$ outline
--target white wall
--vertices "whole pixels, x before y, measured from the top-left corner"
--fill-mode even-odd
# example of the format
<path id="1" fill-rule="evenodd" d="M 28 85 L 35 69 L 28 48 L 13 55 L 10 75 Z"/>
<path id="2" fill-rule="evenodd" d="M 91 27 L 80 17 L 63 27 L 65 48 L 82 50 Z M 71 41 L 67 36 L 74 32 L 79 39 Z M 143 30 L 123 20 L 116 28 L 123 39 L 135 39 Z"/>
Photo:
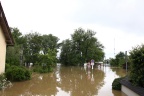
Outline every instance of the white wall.
<path id="1" fill-rule="evenodd" d="M 139 95 L 128 88 L 126 86 L 122 85 L 122 87 L 121 91 L 123 92 L 128 96 L 139 96 Z"/>
<path id="2" fill-rule="evenodd" d="M 2 31 L 1 26 L 0 27 L 0 74 L 3 73 L 4 73 L 5 69 L 5 65 L 6 51 L 6 44 L 4 35 Z"/>

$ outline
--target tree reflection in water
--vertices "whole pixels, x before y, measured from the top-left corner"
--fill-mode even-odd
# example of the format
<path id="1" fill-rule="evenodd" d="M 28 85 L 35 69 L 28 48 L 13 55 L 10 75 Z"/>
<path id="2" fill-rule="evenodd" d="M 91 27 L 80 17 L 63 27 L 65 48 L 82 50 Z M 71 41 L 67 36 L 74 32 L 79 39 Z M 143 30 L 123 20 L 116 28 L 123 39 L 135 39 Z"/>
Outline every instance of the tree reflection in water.
<path id="1" fill-rule="evenodd" d="M 117 74 L 115 75 L 121 76 L 119 77 L 124 77 L 126 74 L 126 70 L 122 69 L 123 68 L 111 67 L 111 70 Z"/>
<path id="2" fill-rule="evenodd" d="M 50 73 L 43 74 L 33 73 L 32 78 L 31 80 L 22 82 L 15 82 L 11 88 L 8 88 L 3 91 L 0 91 L 0 96 L 42 96 L 98 96 L 104 96 L 102 95 L 98 95 L 102 93 L 108 89 L 109 89 L 108 93 L 105 94 L 111 94 L 110 96 L 114 95 L 121 96 L 122 93 L 120 92 L 113 91 L 111 90 L 111 86 L 112 80 L 116 77 L 121 76 L 123 72 L 122 70 L 112 69 L 108 67 L 107 68 L 102 66 L 102 67 L 87 70 L 89 69 L 82 67 L 65 67 L 58 65 L 55 70 L 54 72 Z"/>
<path id="3" fill-rule="evenodd" d="M 90 96 L 95 95 L 97 94 L 99 89 L 103 86 L 104 82 L 103 83 L 104 76 L 104 72 L 101 70 L 96 69 L 96 68 L 92 70 L 93 69 L 85 69 L 81 67 L 62 67 L 62 70 L 60 71 L 61 83 L 57 85 L 61 88 L 61 89 L 67 91 L 65 92 L 70 92 L 71 96 Z"/>
<path id="4" fill-rule="evenodd" d="M 58 91 L 57 87 L 56 89 L 57 83 L 56 85 L 55 75 L 52 74 L 54 73 L 46 74 L 40 74 L 34 73 L 31 80 L 20 82 L 13 82 L 13 86 L 10 88 L 5 89 L 7 90 L 1 91 L 0 92 L 0 96 L 49 96 L 53 95 L 55 96 L 55 95 Z"/>

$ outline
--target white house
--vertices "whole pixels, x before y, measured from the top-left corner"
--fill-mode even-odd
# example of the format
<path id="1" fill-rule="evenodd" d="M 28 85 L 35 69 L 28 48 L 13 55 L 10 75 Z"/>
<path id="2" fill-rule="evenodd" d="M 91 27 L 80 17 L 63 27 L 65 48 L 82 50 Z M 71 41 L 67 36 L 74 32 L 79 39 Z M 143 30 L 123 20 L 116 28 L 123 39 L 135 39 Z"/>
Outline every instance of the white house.
<path id="1" fill-rule="evenodd" d="M 0 3 L 0 75 L 2 72 L 3 74 L 5 70 L 5 66 L 6 52 L 6 47 L 9 46 L 13 46 L 14 45 L 14 41 L 12 37 L 12 34 L 11 34 L 9 26 L 7 21 L 2 7 L 1 2 Z"/>

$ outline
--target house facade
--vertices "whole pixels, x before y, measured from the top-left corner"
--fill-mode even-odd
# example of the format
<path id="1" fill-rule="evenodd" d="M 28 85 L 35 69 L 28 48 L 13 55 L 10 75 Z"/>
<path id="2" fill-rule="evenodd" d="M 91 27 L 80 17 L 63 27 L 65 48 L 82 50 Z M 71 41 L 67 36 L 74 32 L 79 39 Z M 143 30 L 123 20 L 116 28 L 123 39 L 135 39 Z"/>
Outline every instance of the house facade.
<path id="1" fill-rule="evenodd" d="M 6 53 L 6 47 L 9 46 L 13 46 L 14 45 L 14 41 L 12 37 L 12 35 L 10 31 L 10 29 L 5 16 L 1 3 L 0 1 L 0 74 L 5 72 L 5 67 Z"/>

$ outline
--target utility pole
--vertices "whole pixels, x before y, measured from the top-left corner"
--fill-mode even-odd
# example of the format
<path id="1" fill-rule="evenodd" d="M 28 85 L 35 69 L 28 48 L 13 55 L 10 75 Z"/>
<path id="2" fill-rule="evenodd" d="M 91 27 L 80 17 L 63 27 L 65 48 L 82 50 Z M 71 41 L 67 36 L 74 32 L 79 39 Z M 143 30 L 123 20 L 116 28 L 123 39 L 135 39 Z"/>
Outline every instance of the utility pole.
<path id="1" fill-rule="evenodd" d="M 126 74 L 127 72 L 127 51 L 125 51 L 125 56 L 126 68 Z"/>

